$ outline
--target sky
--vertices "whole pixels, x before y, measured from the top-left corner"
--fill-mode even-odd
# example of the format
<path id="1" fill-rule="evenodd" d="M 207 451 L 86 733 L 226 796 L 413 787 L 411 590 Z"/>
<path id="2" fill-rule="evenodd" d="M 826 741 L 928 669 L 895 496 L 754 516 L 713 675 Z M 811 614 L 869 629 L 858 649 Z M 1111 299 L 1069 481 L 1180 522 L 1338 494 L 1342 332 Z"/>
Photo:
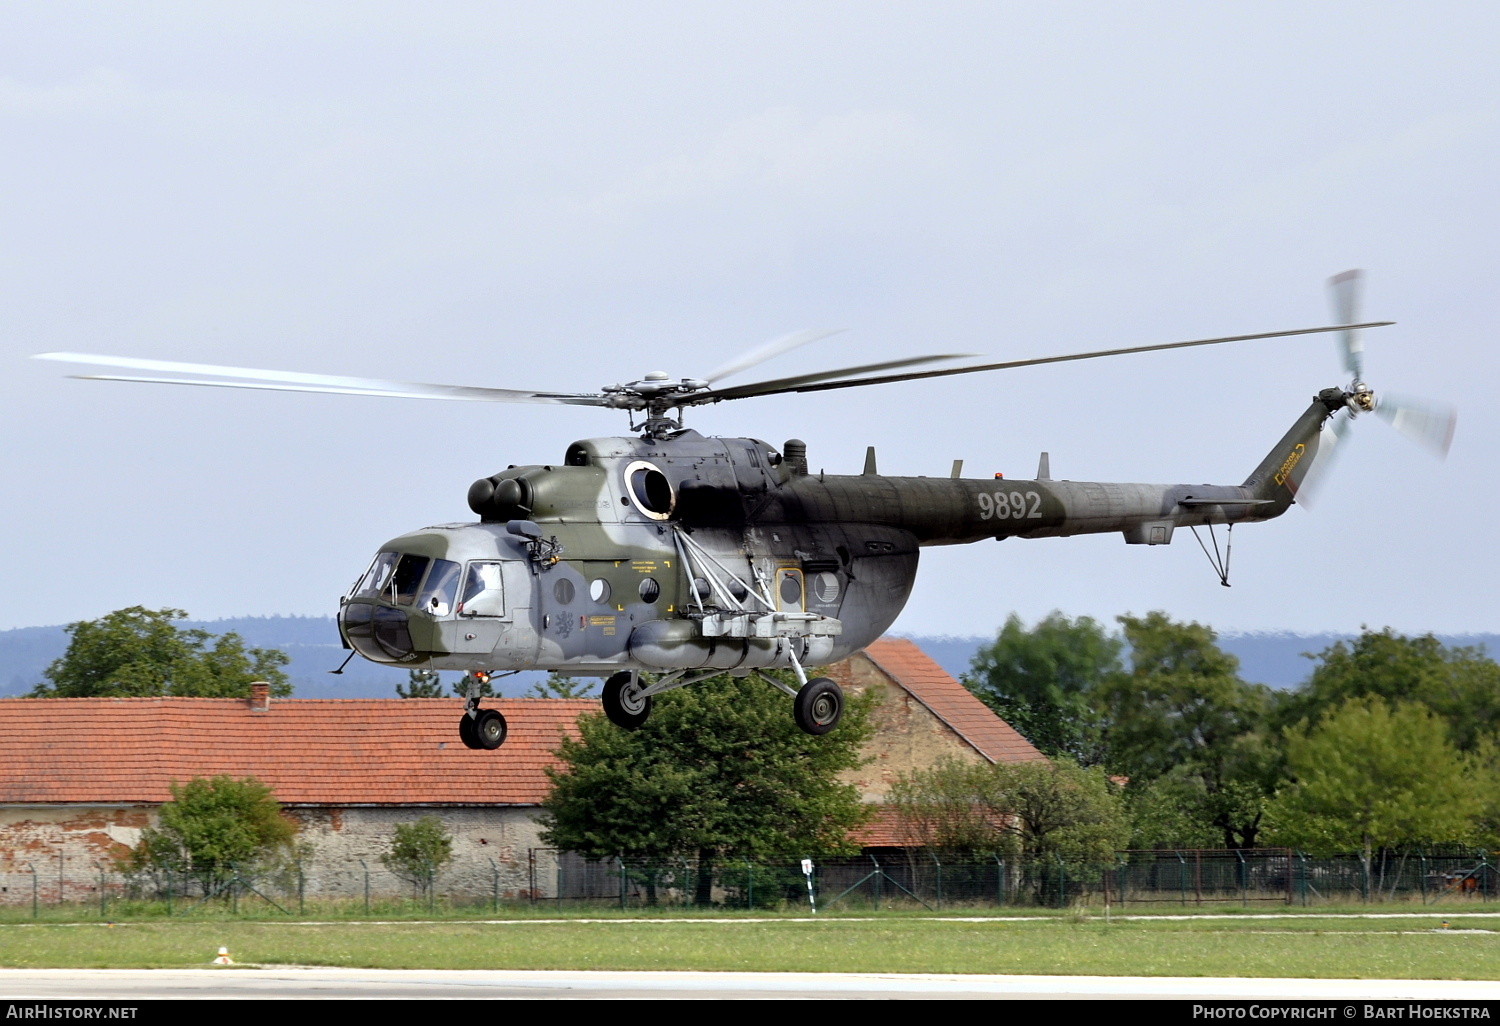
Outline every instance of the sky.
<path id="1" fill-rule="evenodd" d="M 1486 520 L 1497 502 L 1497 239 L 1500 235 L 1500 78 L 1492 70 L 1500 7 L 1483 3 L 463 3 L 193 3 L 49 3 L 0 6 L 0 420 L 10 587 L 0 593 L 0 628 L 71 622 L 130 605 L 184 608 L 194 617 L 328 613 L 383 540 L 427 524 L 466 519 L 468 483 L 511 464 L 558 462 L 570 440 L 625 432 L 619 412 L 79 382 L 30 354 L 68 350 L 420 381 L 587 391 L 654 370 L 693 377 L 771 338 L 808 327 L 848 330 L 756 370 L 767 377 L 934 352 L 978 352 L 995 360 L 1331 323 L 1325 279 L 1348 268 L 1367 269 L 1366 316 L 1399 323 L 1366 334 L 1369 383 L 1460 407 L 1452 454 L 1439 463 L 1371 417 L 1361 420 L 1317 507 L 1235 533 L 1231 588 L 1223 588 L 1188 533 L 1166 547 L 1126 546 L 1118 534 L 928 549 L 898 632 L 987 635 L 1009 615 L 1167 613 L 1227 630 L 1495 632 L 1496 574 Z M 1240 483 L 1321 388 L 1347 382 L 1330 336 L 1310 336 L 697 408 L 687 423 L 708 434 L 808 441 L 811 467 L 856 474 L 873 444 L 883 473 L 944 475 L 957 457 L 971 474 L 1030 477 L 1045 449 L 1055 477 L 1077 480 Z"/>

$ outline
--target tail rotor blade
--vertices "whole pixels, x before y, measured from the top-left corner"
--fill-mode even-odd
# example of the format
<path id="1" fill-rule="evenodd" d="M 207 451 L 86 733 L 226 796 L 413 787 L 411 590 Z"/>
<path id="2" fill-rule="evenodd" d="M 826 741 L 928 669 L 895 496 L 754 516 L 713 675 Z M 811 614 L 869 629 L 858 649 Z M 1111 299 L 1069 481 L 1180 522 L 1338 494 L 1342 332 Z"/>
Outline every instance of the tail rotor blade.
<path id="1" fill-rule="evenodd" d="M 1405 397 L 1382 395 L 1377 400 L 1375 412 L 1399 432 L 1440 459 L 1447 456 L 1456 426 L 1457 414 L 1454 408 L 1445 404 Z"/>
<path id="2" fill-rule="evenodd" d="M 1314 509 L 1319 501 L 1329 479 L 1331 470 L 1337 461 L 1338 456 L 1349 443 L 1351 418 L 1346 412 L 1341 412 L 1330 419 L 1318 437 L 1318 448 L 1312 464 L 1295 493 L 1296 502 L 1308 510 Z"/>
<path id="3" fill-rule="evenodd" d="M 1353 269 L 1336 275 L 1329 279 L 1329 286 L 1337 324 L 1355 324 L 1363 287 L 1363 270 Z M 1358 329 L 1348 329 L 1339 333 L 1338 340 L 1345 368 L 1355 381 L 1362 381 L 1362 341 Z"/>

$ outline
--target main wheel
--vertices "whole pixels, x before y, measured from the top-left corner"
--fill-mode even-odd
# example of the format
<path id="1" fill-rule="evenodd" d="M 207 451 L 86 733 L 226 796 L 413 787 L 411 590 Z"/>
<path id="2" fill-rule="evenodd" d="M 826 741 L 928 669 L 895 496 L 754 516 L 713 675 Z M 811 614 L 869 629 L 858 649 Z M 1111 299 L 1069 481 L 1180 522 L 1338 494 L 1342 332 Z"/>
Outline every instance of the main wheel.
<path id="1" fill-rule="evenodd" d="M 475 729 L 475 720 L 466 713 L 461 718 L 459 726 L 459 735 L 461 740 L 466 747 L 472 749 L 477 749 L 481 748 Z"/>
<path id="2" fill-rule="evenodd" d="M 508 730 L 504 717 L 498 712 L 492 709 L 480 710 L 474 729 L 478 747 L 489 750 L 497 749 L 504 743 Z"/>
<path id="3" fill-rule="evenodd" d="M 794 702 L 794 715 L 798 727 L 808 734 L 821 735 L 828 733 L 836 727 L 841 717 L 844 704 L 843 694 L 839 686 L 830 678 L 817 678 L 810 681 L 799 690 Z"/>
<path id="4" fill-rule="evenodd" d="M 635 676 L 628 672 L 621 672 L 614 675 L 607 680 L 602 689 L 602 703 L 606 715 L 611 722 L 622 729 L 635 730 L 645 723 L 650 713 L 652 698 L 640 694 L 641 688 Z"/>

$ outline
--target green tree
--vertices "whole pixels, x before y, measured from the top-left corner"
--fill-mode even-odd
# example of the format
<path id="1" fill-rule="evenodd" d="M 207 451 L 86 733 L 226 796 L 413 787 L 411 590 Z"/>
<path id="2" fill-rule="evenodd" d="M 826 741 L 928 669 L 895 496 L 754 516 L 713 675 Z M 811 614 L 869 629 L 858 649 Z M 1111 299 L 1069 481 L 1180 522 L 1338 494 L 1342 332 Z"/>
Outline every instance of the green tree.
<path id="1" fill-rule="evenodd" d="M 1338 642 L 1317 655 L 1318 662 L 1305 685 L 1294 694 L 1282 717 L 1287 726 L 1305 719 L 1313 723 L 1327 711 L 1354 697 L 1376 696 L 1391 702 L 1411 701 L 1423 704 L 1446 721 L 1455 744 L 1464 751 L 1474 751 L 1487 738 L 1500 738 L 1500 667 L 1479 648 L 1444 646 L 1430 634 L 1410 638 L 1386 628 L 1378 632 L 1365 628 L 1354 642 Z"/>
<path id="2" fill-rule="evenodd" d="M 1351 699 L 1326 713 L 1317 723 L 1292 732 L 1287 741 L 1287 761 L 1294 782 L 1278 794 L 1270 810 L 1275 842 L 1323 855 L 1358 850 L 1367 873 L 1376 850 L 1473 838 L 1484 812 L 1480 774 L 1473 762 L 1449 742 L 1444 722 L 1424 706 L 1406 701 L 1392 705 L 1375 696 Z"/>
<path id="3" fill-rule="evenodd" d="M 1055 611 L 1029 629 L 1012 613 L 993 642 L 975 655 L 970 672 L 961 678 L 965 686 L 1047 756 L 1066 756 L 1087 765 L 1100 761 L 1100 721 L 1096 708 L 1096 692 L 1105 679 L 1120 669 L 1121 640 L 1108 634 L 1102 626 L 1088 616 L 1071 620 Z"/>
<path id="4" fill-rule="evenodd" d="M 398 824 L 389 846 L 379 859 L 393 873 L 414 885 L 423 897 L 429 896 L 434 886 L 436 873 L 452 860 L 452 838 L 437 816 L 427 815 L 411 823 Z"/>
<path id="5" fill-rule="evenodd" d="M 869 814 L 852 785 L 840 782 L 836 775 L 861 763 L 861 748 L 869 733 L 868 700 L 851 695 L 838 729 L 824 736 L 810 736 L 796 728 L 787 697 L 757 678 L 722 675 L 657 697 L 650 718 L 638 731 L 613 727 L 602 714 L 585 714 L 578 719 L 579 736 L 565 738 L 556 753 L 561 765 L 547 770 L 552 783 L 542 822 L 544 843 L 594 858 L 660 859 L 685 856 L 698 859 L 697 900 L 708 902 L 714 865 L 728 858 L 766 859 L 851 851 L 847 833 Z"/>
<path id="6" fill-rule="evenodd" d="M 1173 778 L 1158 791 L 1158 799 L 1173 797 L 1194 802 L 1187 815 L 1214 826 L 1228 848 L 1250 848 L 1256 846 L 1265 807 L 1282 774 L 1282 750 L 1271 720 L 1275 699 L 1270 689 L 1240 680 L 1237 659 L 1218 648 L 1213 630 L 1197 623 L 1176 623 L 1159 611 L 1143 617 L 1119 617 L 1130 652 L 1130 670 L 1109 675 L 1097 694 L 1106 766 L 1127 777 L 1133 790 L 1146 789 L 1167 778 Z"/>
<path id="7" fill-rule="evenodd" d="M 582 681 L 554 672 L 545 681 L 533 684 L 525 697 L 556 699 L 573 699 L 590 697 L 594 692 L 597 682 L 593 681 Z"/>
<path id="8" fill-rule="evenodd" d="M 1053 855 L 1071 859 L 1103 860 L 1127 842 L 1130 830 L 1120 787 L 1109 780 L 1101 767 L 1084 768 L 1067 759 L 1012 764 L 968 764 L 949 759 L 932 768 L 903 775 L 892 786 L 889 800 L 922 845 L 957 855 L 972 856 L 1004 853 L 1034 856 Z"/>
<path id="9" fill-rule="evenodd" d="M 466 698 L 470 684 L 477 679 L 479 685 L 478 692 L 479 697 L 494 697 L 495 691 L 489 674 L 475 671 L 469 671 L 454 684 L 452 689 L 455 696 Z"/>
<path id="10" fill-rule="evenodd" d="M 30 697 L 144 697 L 168 695 L 190 697 L 248 697 L 250 682 L 268 681 L 273 695 L 285 697 L 293 691 L 282 668 L 290 661 L 282 651 L 245 647 L 242 639 L 233 632 L 215 636 L 204 630 L 179 628 L 172 622 L 186 617 L 185 611 L 168 608 L 154 611 L 137 606 L 111 612 L 98 620 L 74 622 L 65 628 L 71 639 L 67 651 L 43 672 L 49 683 L 36 685 Z"/>
<path id="11" fill-rule="evenodd" d="M 428 698 L 443 698 L 443 690 L 439 673 L 433 670 L 413 669 L 408 672 L 408 682 L 404 685 L 398 682 L 395 686 L 398 696 L 403 699 Z"/>
<path id="12" fill-rule="evenodd" d="M 195 778 L 182 785 L 174 781 L 170 786 L 171 799 L 161 806 L 157 826 L 144 829 L 141 840 L 124 862 L 127 870 L 169 873 L 198 878 L 206 895 L 217 893 L 235 873 L 256 870 L 291 850 L 297 826 L 282 814 L 270 787 L 251 777 L 237 779 L 223 775 L 210 778 Z"/>

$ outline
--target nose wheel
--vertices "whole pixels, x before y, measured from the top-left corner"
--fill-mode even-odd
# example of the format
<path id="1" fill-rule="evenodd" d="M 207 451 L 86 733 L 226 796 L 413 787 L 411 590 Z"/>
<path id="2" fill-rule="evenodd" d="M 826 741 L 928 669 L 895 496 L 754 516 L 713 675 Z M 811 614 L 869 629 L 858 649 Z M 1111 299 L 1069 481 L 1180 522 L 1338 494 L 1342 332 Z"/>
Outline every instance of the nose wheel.
<path id="1" fill-rule="evenodd" d="M 607 718 L 618 727 L 628 730 L 635 730 L 642 726 L 649 716 L 652 702 L 651 697 L 641 695 L 642 687 L 636 674 L 627 671 L 615 674 L 607 680 L 602 689 L 602 705 Z"/>
<path id="2" fill-rule="evenodd" d="M 830 678 L 816 678 L 808 681 L 797 693 L 794 702 L 794 717 L 799 728 L 810 735 L 824 735 L 833 730 L 841 719 L 844 703 L 843 690 Z"/>
<path id="3" fill-rule="evenodd" d="M 496 710 L 478 708 L 480 684 L 488 681 L 488 675 L 481 672 L 473 675 L 468 687 L 464 713 L 460 720 L 459 733 L 461 741 L 468 749 L 497 750 L 506 740 L 508 728 L 505 718 Z"/>
<path id="4" fill-rule="evenodd" d="M 495 750 L 504 743 L 508 733 L 508 726 L 506 720 L 498 711 L 491 709 L 480 709 L 475 717 L 466 713 L 461 717 L 459 728 L 460 739 L 467 748 L 474 749 Z"/>

